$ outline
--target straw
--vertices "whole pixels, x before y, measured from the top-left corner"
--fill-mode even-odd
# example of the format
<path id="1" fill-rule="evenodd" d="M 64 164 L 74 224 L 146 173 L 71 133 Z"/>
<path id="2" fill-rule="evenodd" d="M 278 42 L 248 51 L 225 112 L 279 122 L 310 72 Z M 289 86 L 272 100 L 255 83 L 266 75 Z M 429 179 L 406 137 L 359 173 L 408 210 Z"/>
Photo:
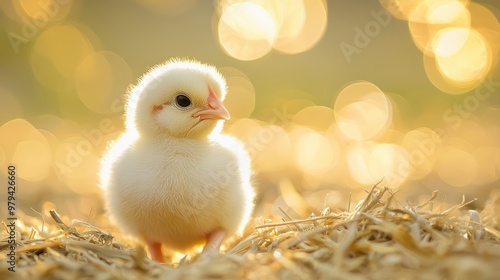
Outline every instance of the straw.
<path id="1" fill-rule="evenodd" d="M 307 218 L 294 220 L 285 214 L 281 222 L 273 221 L 257 225 L 220 255 L 197 257 L 195 252 L 177 263 L 159 264 L 150 260 L 141 245 L 123 244 L 116 240 L 121 233 L 117 231 L 112 233 L 86 222 L 78 221 L 67 224 L 55 210 L 50 211 L 50 218 L 39 214 L 39 219 L 20 219 L 17 224 L 17 257 L 16 272 L 7 271 L 8 232 L 1 232 L 0 253 L 0 279 L 238 279 L 476 279 L 497 279 L 500 266 L 500 241 L 498 201 L 494 197 L 483 211 L 465 208 L 473 201 L 465 201 L 438 212 L 434 204 L 439 192 L 434 192 L 422 203 L 401 202 L 397 195 L 389 189 L 375 185 L 355 207 L 350 207 L 347 211 L 334 213 L 328 208 Z"/>

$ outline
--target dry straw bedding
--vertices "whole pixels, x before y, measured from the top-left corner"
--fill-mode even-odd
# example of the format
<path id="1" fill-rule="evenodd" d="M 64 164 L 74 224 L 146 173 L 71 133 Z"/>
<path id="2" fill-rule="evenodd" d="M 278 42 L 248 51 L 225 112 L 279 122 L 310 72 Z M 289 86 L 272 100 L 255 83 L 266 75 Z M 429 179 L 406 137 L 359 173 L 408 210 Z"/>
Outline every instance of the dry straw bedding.
<path id="1" fill-rule="evenodd" d="M 320 213 L 301 220 L 284 219 L 278 223 L 267 220 L 251 229 L 242 239 L 232 244 L 223 254 L 190 259 L 184 258 L 173 264 L 158 264 L 148 259 L 143 247 L 120 244 L 110 233 L 85 222 L 77 221 L 65 224 L 55 211 L 50 211 L 51 217 L 20 221 L 17 230 L 17 261 L 16 272 L 9 272 L 6 256 L 8 232 L 2 230 L 0 249 L 0 279 L 330 279 L 500 279 L 500 200 L 498 196 L 491 199 L 482 211 L 466 210 L 468 202 L 445 209 L 437 209 L 437 192 L 432 193 L 427 200 L 417 205 L 400 201 L 392 191 L 384 187 L 374 186 L 363 201 L 345 211 L 334 211 L 327 208 Z"/>

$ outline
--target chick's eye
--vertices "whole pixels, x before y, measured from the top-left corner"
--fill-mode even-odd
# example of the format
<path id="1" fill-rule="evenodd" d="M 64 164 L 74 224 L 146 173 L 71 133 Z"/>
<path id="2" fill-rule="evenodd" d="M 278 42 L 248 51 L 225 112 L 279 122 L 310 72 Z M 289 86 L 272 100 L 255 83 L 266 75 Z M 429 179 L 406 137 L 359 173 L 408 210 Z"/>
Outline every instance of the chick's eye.
<path id="1" fill-rule="evenodd" d="M 180 109 L 185 109 L 189 107 L 192 104 L 190 99 L 186 95 L 180 94 L 175 97 L 175 105 Z"/>

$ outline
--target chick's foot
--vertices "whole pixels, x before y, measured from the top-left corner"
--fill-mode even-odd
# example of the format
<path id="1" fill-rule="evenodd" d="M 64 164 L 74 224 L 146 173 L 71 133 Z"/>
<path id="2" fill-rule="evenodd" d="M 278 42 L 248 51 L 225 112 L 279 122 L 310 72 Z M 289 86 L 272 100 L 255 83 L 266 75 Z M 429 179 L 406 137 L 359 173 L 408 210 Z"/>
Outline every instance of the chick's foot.
<path id="1" fill-rule="evenodd" d="M 147 244 L 150 255 L 152 259 L 153 260 L 160 263 L 165 263 L 165 261 L 166 261 L 162 251 L 162 244 L 158 242 L 148 241 Z"/>

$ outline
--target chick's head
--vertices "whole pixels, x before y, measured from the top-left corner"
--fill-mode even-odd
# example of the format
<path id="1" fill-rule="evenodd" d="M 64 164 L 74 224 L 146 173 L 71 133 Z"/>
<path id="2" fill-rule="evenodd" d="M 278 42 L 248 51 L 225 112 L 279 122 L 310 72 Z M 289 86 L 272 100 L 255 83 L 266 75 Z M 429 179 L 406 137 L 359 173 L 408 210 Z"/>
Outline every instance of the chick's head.
<path id="1" fill-rule="evenodd" d="M 224 79 L 214 67 L 191 61 L 171 61 L 154 68 L 143 77 L 137 86 L 133 88 L 128 98 L 127 111 L 127 129 L 135 129 L 140 135 L 149 135 L 162 137 L 167 136 L 183 138 L 202 138 L 207 137 L 214 131 L 218 124 L 230 118 L 229 113 L 222 103 L 226 94 L 226 84 Z"/>

